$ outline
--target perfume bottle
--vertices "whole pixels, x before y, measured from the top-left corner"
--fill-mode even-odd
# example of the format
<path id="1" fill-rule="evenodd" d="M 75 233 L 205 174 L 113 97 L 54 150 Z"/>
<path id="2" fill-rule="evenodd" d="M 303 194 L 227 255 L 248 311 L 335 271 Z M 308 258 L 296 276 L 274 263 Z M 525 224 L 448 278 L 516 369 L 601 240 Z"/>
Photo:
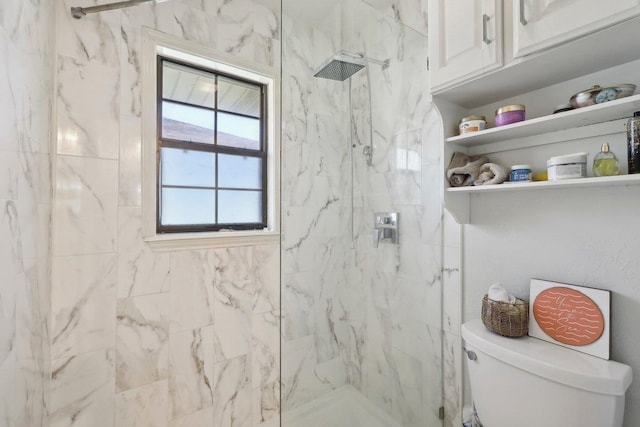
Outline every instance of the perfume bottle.
<path id="1" fill-rule="evenodd" d="M 618 161 L 616 157 L 609 149 L 608 143 L 603 143 L 601 149 L 601 151 L 594 156 L 593 165 L 593 171 L 595 176 L 612 176 L 620 174 L 620 166 Z"/>
<path id="2" fill-rule="evenodd" d="M 628 173 L 631 174 L 640 173 L 640 110 L 633 113 L 633 117 L 628 120 L 627 125 L 627 140 L 628 162 Z"/>

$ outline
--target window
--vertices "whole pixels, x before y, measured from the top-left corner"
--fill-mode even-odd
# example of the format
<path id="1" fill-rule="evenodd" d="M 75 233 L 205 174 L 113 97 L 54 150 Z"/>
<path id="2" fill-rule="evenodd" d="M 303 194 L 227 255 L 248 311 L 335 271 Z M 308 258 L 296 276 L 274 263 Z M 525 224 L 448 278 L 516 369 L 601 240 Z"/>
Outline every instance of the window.
<path id="1" fill-rule="evenodd" d="M 224 53 L 145 28 L 143 39 L 143 89 L 142 188 L 143 236 L 152 247 L 161 250 L 188 249 L 270 243 L 278 242 L 278 188 L 279 142 L 277 130 L 278 110 L 274 107 L 278 94 L 274 69 L 245 61 Z"/>
<path id="2" fill-rule="evenodd" d="M 266 196 L 267 175 L 265 166 L 268 142 L 265 137 L 264 105 L 266 101 L 264 85 L 256 83 L 167 59 L 158 56 L 158 152 L 157 229 L 158 233 L 201 231 L 264 229 L 267 223 Z"/>

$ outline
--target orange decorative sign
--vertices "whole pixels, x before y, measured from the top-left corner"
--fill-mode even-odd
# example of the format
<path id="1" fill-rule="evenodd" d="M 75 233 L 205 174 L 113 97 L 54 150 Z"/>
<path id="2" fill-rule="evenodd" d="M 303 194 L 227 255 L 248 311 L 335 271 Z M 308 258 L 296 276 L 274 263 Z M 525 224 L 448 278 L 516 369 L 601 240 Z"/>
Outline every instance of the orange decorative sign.
<path id="1" fill-rule="evenodd" d="M 539 292 L 533 304 L 533 314 L 538 325 L 548 336 L 561 343 L 573 346 L 584 346 L 596 342 L 602 335 L 605 329 L 605 320 L 602 312 L 596 303 L 582 292 L 566 287 L 552 287 Z"/>

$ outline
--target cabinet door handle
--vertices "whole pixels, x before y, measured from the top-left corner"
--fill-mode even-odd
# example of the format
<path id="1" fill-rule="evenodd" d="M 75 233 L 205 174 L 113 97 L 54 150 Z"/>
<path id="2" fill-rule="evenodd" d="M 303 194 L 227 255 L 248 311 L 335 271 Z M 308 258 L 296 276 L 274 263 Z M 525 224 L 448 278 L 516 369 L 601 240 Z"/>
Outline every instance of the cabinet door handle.
<path id="1" fill-rule="evenodd" d="M 492 40 L 488 38 L 488 23 L 491 18 L 487 14 L 483 14 L 483 42 L 488 45 L 491 44 Z"/>
<path id="2" fill-rule="evenodd" d="M 520 23 L 524 26 L 526 26 L 528 23 L 525 17 L 525 0 L 520 0 L 519 17 Z"/>

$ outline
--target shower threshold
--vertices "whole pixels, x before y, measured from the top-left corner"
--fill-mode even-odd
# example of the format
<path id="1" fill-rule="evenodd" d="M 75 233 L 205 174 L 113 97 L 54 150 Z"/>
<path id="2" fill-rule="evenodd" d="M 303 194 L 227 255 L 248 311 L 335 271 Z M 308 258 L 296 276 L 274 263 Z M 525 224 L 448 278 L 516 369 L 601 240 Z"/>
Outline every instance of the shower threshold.
<path id="1" fill-rule="evenodd" d="M 385 412 L 371 402 L 352 386 L 346 385 L 301 406 L 282 414 L 282 427 L 401 427 L 400 423 L 394 420 Z"/>

